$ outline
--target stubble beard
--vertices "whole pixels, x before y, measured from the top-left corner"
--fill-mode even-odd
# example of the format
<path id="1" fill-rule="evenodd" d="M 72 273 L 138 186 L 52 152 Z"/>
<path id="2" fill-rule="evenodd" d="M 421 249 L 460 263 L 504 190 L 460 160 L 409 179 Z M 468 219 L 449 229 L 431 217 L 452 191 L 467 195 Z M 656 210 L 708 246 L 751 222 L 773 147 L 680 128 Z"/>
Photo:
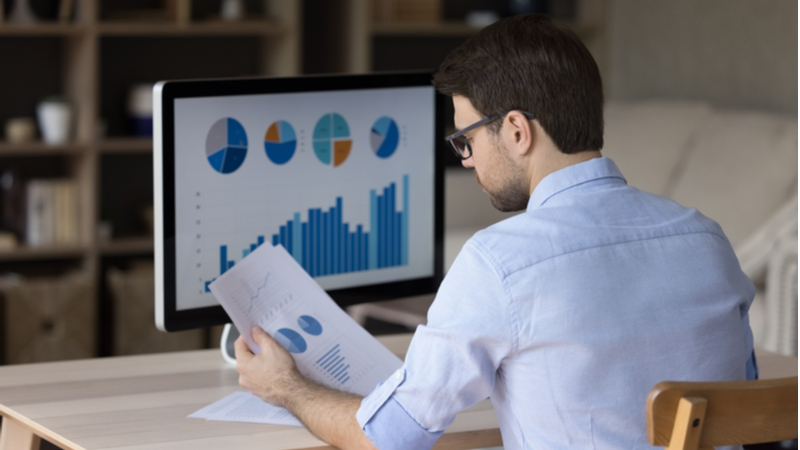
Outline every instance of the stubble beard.
<path id="1" fill-rule="evenodd" d="M 507 154 L 505 149 L 500 142 L 496 142 L 494 151 L 496 151 L 501 160 L 498 164 L 497 170 L 503 172 L 495 174 L 500 181 L 498 188 L 487 187 L 487 183 L 483 182 L 477 170 L 473 171 L 478 182 L 489 196 L 492 206 L 502 212 L 511 212 L 520 211 L 526 209 L 531 194 L 527 191 L 527 186 L 525 173 L 523 169 L 515 164 Z"/>

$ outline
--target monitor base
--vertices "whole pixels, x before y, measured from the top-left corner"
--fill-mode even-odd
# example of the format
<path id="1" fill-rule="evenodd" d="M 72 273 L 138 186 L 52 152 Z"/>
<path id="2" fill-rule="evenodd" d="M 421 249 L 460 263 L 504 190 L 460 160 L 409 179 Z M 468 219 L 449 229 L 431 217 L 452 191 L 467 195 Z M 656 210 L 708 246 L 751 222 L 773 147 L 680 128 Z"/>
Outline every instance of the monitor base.
<path id="1" fill-rule="evenodd" d="M 224 360 L 231 365 L 236 366 L 235 348 L 234 343 L 240 334 L 237 328 L 233 324 L 229 323 L 224 326 L 224 328 L 221 336 L 220 347 L 221 352 Z"/>

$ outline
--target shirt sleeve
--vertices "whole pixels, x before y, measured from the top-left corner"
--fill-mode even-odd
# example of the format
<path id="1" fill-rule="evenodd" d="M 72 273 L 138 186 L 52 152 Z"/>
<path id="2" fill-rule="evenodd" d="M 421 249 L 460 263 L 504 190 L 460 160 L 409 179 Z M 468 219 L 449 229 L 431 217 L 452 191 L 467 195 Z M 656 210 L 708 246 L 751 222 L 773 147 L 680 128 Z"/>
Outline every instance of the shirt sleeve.
<path id="1" fill-rule="evenodd" d="M 515 348 L 516 324 L 513 319 L 511 297 L 507 291 L 502 274 L 486 249 L 474 237 L 465 245 L 445 278 L 429 311 L 427 325 L 418 327 L 410 346 L 403 367 L 364 399 L 357 414 L 359 424 L 378 449 L 429 449 L 459 412 L 489 397 L 494 387 L 496 374 L 503 361 Z"/>

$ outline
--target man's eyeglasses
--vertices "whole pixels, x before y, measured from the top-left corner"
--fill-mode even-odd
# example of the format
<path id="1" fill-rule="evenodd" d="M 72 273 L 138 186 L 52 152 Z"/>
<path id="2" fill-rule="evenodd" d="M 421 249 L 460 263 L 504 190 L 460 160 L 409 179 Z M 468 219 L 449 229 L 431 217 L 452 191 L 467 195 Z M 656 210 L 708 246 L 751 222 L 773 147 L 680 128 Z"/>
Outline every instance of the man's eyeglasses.
<path id="1" fill-rule="evenodd" d="M 497 113 L 472 124 L 465 128 L 445 138 L 448 142 L 456 155 L 462 160 L 469 159 L 472 155 L 472 148 L 465 134 L 477 128 L 487 124 L 504 116 L 511 111 L 505 111 L 503 112 Z M 526 112 L 521 112 L 528 120 L 532 120 L 534 116 L 533 114 Z"/>

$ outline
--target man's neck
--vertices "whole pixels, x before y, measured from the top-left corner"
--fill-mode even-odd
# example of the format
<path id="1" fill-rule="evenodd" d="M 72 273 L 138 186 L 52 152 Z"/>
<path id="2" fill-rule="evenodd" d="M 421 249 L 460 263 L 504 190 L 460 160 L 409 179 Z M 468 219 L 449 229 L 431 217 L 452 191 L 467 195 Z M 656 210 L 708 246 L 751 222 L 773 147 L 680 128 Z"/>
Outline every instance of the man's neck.
<path id="1" fill-rule="evenodd" d="M 537 156 L 532 159 L 530 167 L 530 188 L 529 192 L 532 193 L 536 187 L 544 178 L 552 173 L 573 165 L 597 158 L 602 157 L 600 151 L 594 150 L 587 150 L 572 154 L 567 154 L 560 152 L 557 148 L 553 147 L 539 152 Z"/>

